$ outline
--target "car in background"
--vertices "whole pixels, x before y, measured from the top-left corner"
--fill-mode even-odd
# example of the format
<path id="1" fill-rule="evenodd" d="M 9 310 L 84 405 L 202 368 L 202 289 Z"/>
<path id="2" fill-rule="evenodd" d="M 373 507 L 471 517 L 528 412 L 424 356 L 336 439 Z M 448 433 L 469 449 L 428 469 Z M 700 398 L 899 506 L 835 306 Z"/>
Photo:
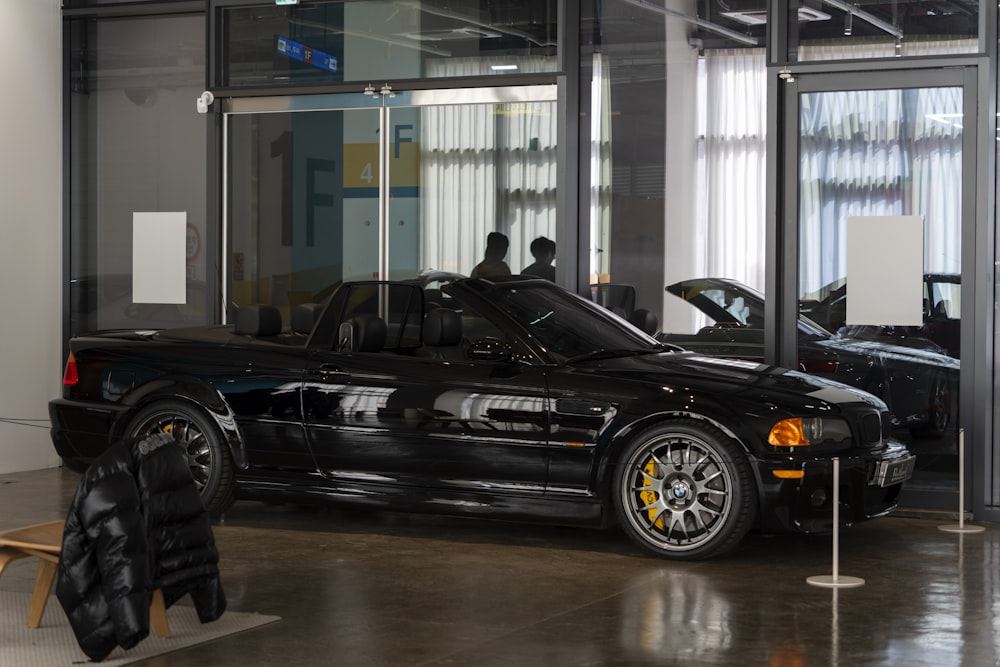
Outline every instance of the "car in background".
<path id="1" fill-rule="evenodd" d="M 948 273 L 928 273 L 923 275 L 923 324 L 918 327 L 872 327 L 850 326 L 845 333 L 851 337 L 872 340 L 884 340 L 890 343 L 941 351 L 957 359 L 960 355 L 961 297 L 961 275 Z M 846 326 L 847 284 L 843 283 L 835 287 L 830 286 L 822 291 L 827 295 L 821 299 L 800 301 L 800 312 L 811 320 L 829 331 L 838 332 Z"/>
<path id="2" fill-rule="evenodd" d="M 185 450 L 208 511 L 219 516 L 237 498 L 323 500 L 367 507 L 594 526 L 618 525 L 646 552 L 671 559 L 703 559 L 730 552 L 750 530 L 830 532 L 835 460 L 839 461 L 843 523 L 848 524 L 891 512 L 916 460 L 889 432 L 890 416 L 883 401 L 867 393 L 823 378 L 748 361 L 714 358 L 660 342 L 606 309 L 543 279 L 461 279 L 436 285 L 444 298 L 429 309 L 426 289 L 412 281 L 343 283 L 322 306 L 305 304 L 312 325 L 307 334 L 286 330 L 274 305 L 243 305 L 233 325 L 98 333 L 71 339 L 62 396 L 49 402 L 53 444 L 61 457 L 85 466 L 118 440 L 168 432 Z"/>
<path id="3" fill-rule="evenodd" d="M 873 335 L 868 327 L 848 327 L 838 333 L 831 332 L 800 312 L 797 323 L 800 370 L 860 388 L 877 396 L 887 403 L 896 427 L 904 427 L 917 437 L 941 437 L 956 414 L 960 363 L 942 348 L 925 338 L 904 343 L 905 333 Z M 699 278 L 679 282 L 665 287 L 667 292 L 689 303 L 709 318 L 710 324 L 691 334 L 663 332 L 657 334 L 657 339 L 713 356 L 762 361 L 764 346 L 764 295 L 738 281 L 718 278 Z"/>

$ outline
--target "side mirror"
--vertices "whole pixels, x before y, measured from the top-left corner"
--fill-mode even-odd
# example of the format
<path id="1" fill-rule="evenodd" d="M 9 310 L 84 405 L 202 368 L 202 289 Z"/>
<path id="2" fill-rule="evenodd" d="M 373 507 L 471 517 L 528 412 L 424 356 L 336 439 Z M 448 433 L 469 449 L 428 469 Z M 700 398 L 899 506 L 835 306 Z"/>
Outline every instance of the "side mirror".
<path id="1" fill-rule="evenodd" d="M 510 348 L 507 344 L 496 338 L 489 337 L 476 340 L 470 347 L 468 353 L 468 357 L 473 360 L 480 361 L 509 361 L 512 356 Z"/>

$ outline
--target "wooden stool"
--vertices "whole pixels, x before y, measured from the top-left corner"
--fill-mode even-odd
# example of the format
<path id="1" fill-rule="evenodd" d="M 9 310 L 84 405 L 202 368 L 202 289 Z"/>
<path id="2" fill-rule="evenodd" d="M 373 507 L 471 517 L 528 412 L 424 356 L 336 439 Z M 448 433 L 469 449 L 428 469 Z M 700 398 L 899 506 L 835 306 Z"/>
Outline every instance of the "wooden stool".
<path id="1" fill-rule="evenodd" d="M 29 612 L 27 626 L 35 629 L 40 625 L 56 576 L 61 549 L 64 521 L 55 521 L 0 532 L 0 575 L 7 564 L 15 560 L 31 556 L 37 557 L 39 561 Z M 150 622 L 154 630 L 159 637 L 165 638 L 170 636 L 163 597 L 161 589 L 154 589 L 150 610 Z"/>

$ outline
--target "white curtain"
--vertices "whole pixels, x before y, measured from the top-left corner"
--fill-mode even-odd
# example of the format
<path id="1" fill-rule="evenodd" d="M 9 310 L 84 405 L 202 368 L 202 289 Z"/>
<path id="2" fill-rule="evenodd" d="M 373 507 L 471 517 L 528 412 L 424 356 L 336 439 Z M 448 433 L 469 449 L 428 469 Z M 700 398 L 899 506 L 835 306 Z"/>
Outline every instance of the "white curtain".
<path id="1" fill-rule="evenodd" d="M 847 215 L 919 214 L 925 217 L 925 271 L 960 272 L 961 129 L 962 103 L 960 88 L 929 88 L 881 91 L 851 91 L 805 95 L 801 97 L 800 200 L 800 291 L 806 295 L 845 278 L 845 232 Z M 701 78 L 702 153 L 699 166 L 697 274 L 733 278 L 760 290 L 764 289 L 766 137 L 766 63 L 763 49 L 706 50 Z M 891 57 L 896 53 L 894 43 L 861 41 L 848 44 L 816 44 L 800 47 L 801 61 Z M 900 56 L 963 54 L 976 48 L 974 40 L 902 43 Z"/>
<path id="2" fill-rule="evenodd" d="M 589 253 L 590 283 L 607 282 L 610 276 L 612 167 L 611 150 L 611 94 L 609 66 L 605 54 L 595 53 L 592 58 L 591 100 L 590 115 L 590 191 L 589 195 L 590 245 Z"/>
<path id="3" fill-rule="evenodd" d="M 699 116 L 704 119 L 704 155 L 700 169 L 701 194 L 698 198 L 699 259 L 702 266 L 697 270 L 698 275 L 732 278 L 762 291 L 764 286 L 766 175 L 766 57 L 764 49 L 707 50 L 704 61 L 703 109 Z"/>
<path id="4" fill-rule="evenodd" d="M 466 274 L 482 259 L 488 233 L 496 230 L 507 235 L 512 243 L 506 260 L 514 274 L 534 260 L 527 251 L 531 240 L 541 235 L 556 240 L 556 147 L 557 123 L 555 102 L 511 104 L 443 105 L 421 109 L 420 152 L 421 215 L 420 266 Z M 447 58 L 429 64 L 429 77 L 472 76 L 491 73 L 491 65 L 516 63 L 521 73 L 551 70 L 550 57 L 478 58 Z"/>
<path id="5" fill-rule="evenodd" d="M 811 93 L 800 96 L 800 242 L 799 283 L 801 295 L 820 297 L 846 278 L 846 226 L 849 215 L 923 215 L 925 223 L 924 268 L 926 272 L 960 272 L 962 157 L 962 89 L 957 87 Z M 840 46 L 841 57 L 859 57 L 857 51 Z M 942 53 L 955 51 L 955 44 L 936 43 Z M 839 51 L 823 46 L 826 59 L 834 58 Z M 933 46 L 924 42 L 921 54 L 935 53 Z"/>

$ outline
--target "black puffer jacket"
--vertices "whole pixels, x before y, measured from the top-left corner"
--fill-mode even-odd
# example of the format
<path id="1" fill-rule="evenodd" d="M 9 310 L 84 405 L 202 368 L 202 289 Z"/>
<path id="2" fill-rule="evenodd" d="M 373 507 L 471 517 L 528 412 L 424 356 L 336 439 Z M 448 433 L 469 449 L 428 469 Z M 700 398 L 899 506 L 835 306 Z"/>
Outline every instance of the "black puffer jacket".
<path id="1" fill-rule="evenodd" d="M 189 592 L 202 623 L 217 619 L 225 610 L 226 602 L 219 577 L 218 556 L 210 521 L 189 470 L 185 453 L 167 433 L 136 442 L 118 442 L 93 462 L 83 476 L 67 516 L 56 588 L 57 597 L 66 613 L 82 650 L 91 660 L 102 660 L 117 646 L 130 649 L 148 635 L 151 595 L 154 588 L 162 588 L 167 607 Z"/>

